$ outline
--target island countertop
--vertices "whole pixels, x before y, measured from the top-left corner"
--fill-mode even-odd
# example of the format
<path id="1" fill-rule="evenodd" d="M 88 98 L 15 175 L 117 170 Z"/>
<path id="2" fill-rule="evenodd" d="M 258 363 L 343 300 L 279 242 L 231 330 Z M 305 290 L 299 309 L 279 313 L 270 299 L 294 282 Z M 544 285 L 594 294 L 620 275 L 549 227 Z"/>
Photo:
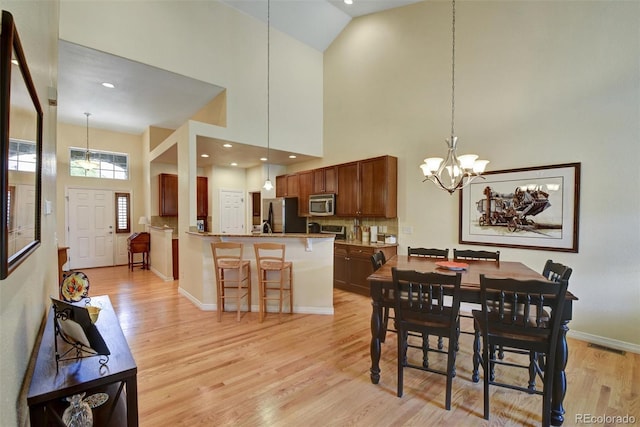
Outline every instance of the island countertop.
<path id="1" fill-rule="evenodd" d="M 334 235 L 329 233 L 260 233 L 240 234 L 220 233 L 202 232 L 198 232 L 186 231 L 187 234 L 199 236 L 204 237 L 235 237 L 233 238 L 241 237 L 254 238 L 252 237 L 279 238 L 334 238 Z"/>

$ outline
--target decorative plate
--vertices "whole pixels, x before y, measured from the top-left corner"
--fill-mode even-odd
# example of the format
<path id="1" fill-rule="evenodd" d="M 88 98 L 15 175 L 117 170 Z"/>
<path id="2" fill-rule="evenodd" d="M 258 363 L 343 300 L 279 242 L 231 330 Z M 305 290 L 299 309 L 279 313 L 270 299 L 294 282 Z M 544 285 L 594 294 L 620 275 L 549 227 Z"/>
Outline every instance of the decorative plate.
<path id="1" fill-rule="evenodd" d="M 61 293 L 64 301 L 71 302 L 78 302 L 87 297 L 89 292 L 89 281 L 87 276 L 81 272 L 73 272 L 65 277 L 61 286 Z"/>
<path id="2" fill-rule="evenodd" d="M 450 270 L 457 271 L 466 270 L 469 266 L 469 264 L 465 263 L 456 262 L 448 261 L 442 261 L 440 262 L 436 262 L 435 264 L 439 267 L 444 268 Z"/>
<path id="3" fill-rule="evenodd" d="M 100 406 L 106 402 L 109 398 L 108 394 L 104 393 L 95 393 L 85 398 L 84 401 L 88 403 L 91 408 L 93 409 Z"/>

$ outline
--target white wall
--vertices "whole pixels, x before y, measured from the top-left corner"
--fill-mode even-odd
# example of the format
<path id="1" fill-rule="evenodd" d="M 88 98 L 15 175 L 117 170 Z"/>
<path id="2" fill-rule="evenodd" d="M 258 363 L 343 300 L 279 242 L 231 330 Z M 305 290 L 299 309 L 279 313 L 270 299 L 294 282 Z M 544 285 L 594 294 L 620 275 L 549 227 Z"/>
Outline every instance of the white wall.
<path id="1" fill-rule="evenodd" d="M 521 261 L 540 271 L 548 257 L 574 268 L 569 289 L 578 297 L 570 326 L 574 336 L 638 352 L 640 348 L 640 263 L 636 260 L 640 250 L 640 174 L 637 166 L 640 160 L 640 38 L 640 2 L 491 1 L 457 2 L 456 61 L 456 131 L 461 152 L 473 152 L 491 160 L 488 168 L 495 170 L 573 162 L 582 163 L 579 253 L 569 253 L 501 248 L 501 259 Z M 413 227 L 412 234 L 399 234 L 400 253 L 408 246 L 458 247 L 458 199 L 424 182 L 418 168 L 424 157 L 446 154 L 444 140 L 451 132 L 451 4 L 446 2 L 425 2 L 354 20 L 325 53 L 324 85 L 324 161 L 297 166 L 303 168 L 386 154 L 398 156 L 399 228 Z"/>
<path id="2" fill-rule="evenodd" d="M 227 88 L 227 128 L 211 126 L 211 136 L 257 146 L 266 146 L 267 70 L 266 25 L 259 21 L 216 1 L 135 1 L 117 2 L 100 0 L 87 2 L 63 0 L 61 4 L 60 38 L 65 40 L 161 68 Z M 271 101 L 271 147 L 316 156 L 322 156 L 322 54 L 311 48 L 272 28 L 270 53 L 271 71 L 270 97 Z"/>
<path id="3" fill-rule="evenodd" d="M 42 216 L 42 244 L 0 284 L 0 376 L 2 383 L 0 395 L 0 424 L 10 426 L 23 426 L 26 418 L 26 394 L 19 394 L 40 325 L 50 305 L 48 296 L 57 295 L 58 289 L 56 225 L 56 185 L 55 181 L 56 167 L 56 108 L 48 106 L 48 87 L 55 87 L 57 78 L 58 1 L 37 2 L 33 1 L 10 1 L 0 0 L 0 9 L 11 12 L 16 23 L 32 77 L 44 112 L 43 133 L 43 165 L 42 200 L 53 201 L 53 214 Z"/>

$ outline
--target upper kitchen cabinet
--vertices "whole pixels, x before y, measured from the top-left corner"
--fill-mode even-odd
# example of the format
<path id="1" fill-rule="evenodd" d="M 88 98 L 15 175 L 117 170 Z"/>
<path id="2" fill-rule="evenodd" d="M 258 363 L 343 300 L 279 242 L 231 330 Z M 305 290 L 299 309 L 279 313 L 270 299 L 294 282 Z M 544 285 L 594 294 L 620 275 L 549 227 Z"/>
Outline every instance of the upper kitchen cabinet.
<path id="1" fill-rule="evenodd" d="M 197 178 L 197 218 L 208 217 L 208 178 L 199 176 Z"/>
<path id="2" fill-rule="evenodd" d="M 159 216 L 178 216 L 178 176 L 174 174 L 159 174 Z"/>
<path id="3" fill-rule="evenodd" d="M 335 166 L 332 166 L 313 170 L 314 178 L 313 182 L 314 186 L 313 191 L 314 194 L 331 193 L 337 193 L 337 174 Z"/>
<path id="4" fill-rule="evenodd" d="M 282 175 L 276 177 L 276 197 L 298 197 L 299 187 L 299 182 L 297 174 L 292 174 L 288 175 Z"/>
<path id="5" fill-rule="evenodd" d="M 174 174 L 168 174 L 164 173 L 159 175 L 159 216 L 178 216 L 178 176 Z M 197 188 L 196 192 L 197 202 L 197 217 L 208 217 L 208 181 L 207 177 L 197 177 Z"/>
<path id="6" fill-rule="evenodd" d="M 338 190 L 336 204 L 336 215 L 346 217 L 397 218 L 397 157 L 384 156 L 376 158 L 368 159 L 336 166 Z"/>
<path id="7" fill-rule="evenodd" d="M 303 172 L 298 172 L 298 216 L 309 216 L 309 197 L 312 193 L 314 189 L 314 171 L 307 171 Z"/>

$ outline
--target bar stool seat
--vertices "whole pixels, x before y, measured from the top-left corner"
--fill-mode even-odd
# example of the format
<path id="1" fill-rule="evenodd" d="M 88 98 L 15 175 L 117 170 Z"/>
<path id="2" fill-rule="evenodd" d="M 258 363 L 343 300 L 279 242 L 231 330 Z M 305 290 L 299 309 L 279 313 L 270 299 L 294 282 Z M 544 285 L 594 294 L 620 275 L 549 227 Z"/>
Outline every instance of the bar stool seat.
<path id="1" fill-rule="evenodd" d="M 271 300 L 278 301 L 278 313 L 283 313 L 283 302 L 287 293 L 289 298 L 289 312 L 293 314 L 293 287 L 292 262 L 285 260 L 285 244 L 267 242 L 267 243 L 254 243 L 255 258 L 258 270 L 259 288 L 259 318 L 261 323 L 263 321 L 267 311 L 267 302 Z M 272 278 L 269 278 L 269 273 L 275 273 L 278 272 L 277 277 L 272 277 L 276 274 L 271 274 Z"/>
<path id="2" fill-rule="evenodd" d="M 211 247 L 214 259 L 214 265 L 216 276 L 216 286 L 217 300 L 218 322 L 222 321 L 222 313 L 225 309 L 225 299 L 232 298 L 236 300 L 237 321 L 241 320 L 241 304 L 243 298 L 247 297 L 247 311 L 251 313 L 251 270 L 250 261 L 242 259 L 243 247 L 242 243 L 230 242 L 212 242 Z M 228 296 L 227 291 L 231 292 Z"/>

